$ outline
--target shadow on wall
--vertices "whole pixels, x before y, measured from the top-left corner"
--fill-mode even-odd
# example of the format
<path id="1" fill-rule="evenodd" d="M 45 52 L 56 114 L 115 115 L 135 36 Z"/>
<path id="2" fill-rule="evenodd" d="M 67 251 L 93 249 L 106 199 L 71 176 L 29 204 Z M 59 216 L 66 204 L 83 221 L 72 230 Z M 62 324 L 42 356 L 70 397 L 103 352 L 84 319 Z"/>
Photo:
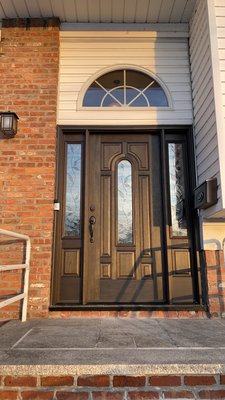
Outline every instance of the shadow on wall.
<path id="1" fill-rule="evenodd" d="M 213 318 L 218 316 L 223 317 L 225 316 L 225 297 L 224 293 L 225 289 L 225 238 L 221 241 L 216 239 L 204 240 L 204 248 L 208 245 L 214 245 L 214 250 L 205 250 L 206 262 L 206 266 L 208 294 L 208 298 L 210 314 Z"/>
<path id="2" fill-rule="evenodd" d="M 204 240 L 204 249 L 206 249 L 206 246 L 209 245 L 213 245 L 213 249 L 216 250 L 221 251 L 221 250 L 223 251 L 224 265 L 225 267 L 225 236 L 222 241 L 222 243 L 220 240 L 216 239 L 212 239 Z"/>

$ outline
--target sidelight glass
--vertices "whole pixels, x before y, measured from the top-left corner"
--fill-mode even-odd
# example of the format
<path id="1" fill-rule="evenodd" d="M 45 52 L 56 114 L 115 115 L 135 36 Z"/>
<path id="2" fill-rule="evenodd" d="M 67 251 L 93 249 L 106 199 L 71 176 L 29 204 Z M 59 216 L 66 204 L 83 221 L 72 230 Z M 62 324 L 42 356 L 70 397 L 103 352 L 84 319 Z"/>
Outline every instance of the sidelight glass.
<path id="1" fill-rule="evenodd" d="M 132 192 L 132 167 L 130 162 L 126 160 L 121 160 L 118 165 L 118 243 L 123 244 L 129 244 L 133 243 L 133 215 Z"/>
<path id="2" fill-rule="evenodd" d="M 171 230 L 172 236 L 180 237 L 187 236 L 187 223 L 186 212 L 185 189 L 184 162 L 183 155 L 183 143 L 168 143 L 169 167 L 169 174 L 170 196 L 171 218 Z"/>
<path id="3" fill-rule="evenodd" d="M 67 144 L 67 159 L 66 182 L 66 198 L 65 217 L 64 232 L 66 236 L 80 236 L 80 209 L 81 187 L 81 144 Z"/>

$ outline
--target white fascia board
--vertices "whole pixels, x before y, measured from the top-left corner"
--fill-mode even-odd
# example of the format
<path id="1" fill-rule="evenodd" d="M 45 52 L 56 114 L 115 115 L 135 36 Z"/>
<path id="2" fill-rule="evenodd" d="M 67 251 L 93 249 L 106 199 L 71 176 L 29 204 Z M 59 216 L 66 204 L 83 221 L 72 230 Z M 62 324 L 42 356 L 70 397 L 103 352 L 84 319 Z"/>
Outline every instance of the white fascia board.
<path id="1" fill-rule="evenodd" d="M 212 70 L 214 93 L 215 108 L 217 128 L 218 148 L 220 168 L 221 188 L 222 204 L 222 208 L 225 208 L 225 121 L 223 113 L 223 106 L 221 85 L 220 64 L 219 55 L 217 34 L 216 19 L 215 8 L 215 4 L 214 0 L 207 0 L 208 9 L 208 13 L 209 29 L 211 50 Z"/>

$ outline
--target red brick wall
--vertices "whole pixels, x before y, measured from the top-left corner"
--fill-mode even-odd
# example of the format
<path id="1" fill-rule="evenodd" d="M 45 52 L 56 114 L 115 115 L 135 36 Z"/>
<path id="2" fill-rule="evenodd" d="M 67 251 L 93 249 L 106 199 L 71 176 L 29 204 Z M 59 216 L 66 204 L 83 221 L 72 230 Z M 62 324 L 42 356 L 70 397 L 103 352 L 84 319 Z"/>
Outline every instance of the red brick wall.
<path id="1" fill-rule="evenodd" d="M 205 253 L 207 280 L 208 300 L 210 315 L 212 317 L 225 317 L 225 262 L 224 258 L 223 251 L 209 251 L 208 249 Z"/>
<path id="2" fill-rule="evenodd" d="M 85 376 L 16 376 L 4 376 L 0 377 L 0 400 L 88 400 L 91 398 L 95 400 L 139 400 L 162 399 L 225 399 L 225 375 L 199 375 L 184 375 L 132 376 L 113 376 L 109 375 Z"/>
<path id="3" fill-rule="evenodd" d="M 25 20 L 3 20 L 2 39 L 0 43 L 0 110 L 5 111 L 9 110 L 17 113 L 19 117 L 18 132 L 14 139 L 8 139 L 0 138 L 0 202 L 1 206 L 0 227 L 29 235 L 32 240 L 32 249 L 29 300 L 29 317 L 46 317 L 48 313 L 52 243 L 53 219 L 53 207 L 55 172 L 56 118 L 58 73 L 59 59 L 59 27 L 58 20 L 45 20 L 36 19 L 30 21 L 30 27 Z M 4 287 L 0 294 L 4 294 L 3 289 L 8 287 L 10 293 L 19 291 L 19 279 L 13 286 L 13 274 L 8 273 L 1 276 L 1 283 L 4 279 Z M 18 305 L 18 303 L 0 310 L 0 318 L 18 318 Z M 12 245 L 7 245 L 4 263 L 20 259 L 21 253 L 14 251 Z"/>

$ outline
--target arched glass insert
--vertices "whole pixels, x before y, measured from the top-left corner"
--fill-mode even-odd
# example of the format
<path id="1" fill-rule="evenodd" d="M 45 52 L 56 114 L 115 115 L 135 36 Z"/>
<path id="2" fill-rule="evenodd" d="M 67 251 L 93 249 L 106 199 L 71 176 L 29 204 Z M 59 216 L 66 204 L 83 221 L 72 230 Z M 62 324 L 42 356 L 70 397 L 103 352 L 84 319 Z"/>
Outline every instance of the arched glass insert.
<path id="1" fill-rule="evenodd" d="M 118 165 L 117 175 L 118 181 L 118 243 L 124 244 L 128 244 L 133 243 L 133 215 L 132 192 L 132 167 L 130 162 L 126 160 L 121 160 Z"/>
<path id="2" fill-rule="evenodd" d="M 84 97 L 83 104 L 84 107 L 124 107 L 122 106 L 131 107 L 168 107 L 168 101 L 165 93 L 159 84 L 151 77 L 143 72 L 127 69 L 116 70 L 103 75 L 95 80 L 88 89 Z"/>

